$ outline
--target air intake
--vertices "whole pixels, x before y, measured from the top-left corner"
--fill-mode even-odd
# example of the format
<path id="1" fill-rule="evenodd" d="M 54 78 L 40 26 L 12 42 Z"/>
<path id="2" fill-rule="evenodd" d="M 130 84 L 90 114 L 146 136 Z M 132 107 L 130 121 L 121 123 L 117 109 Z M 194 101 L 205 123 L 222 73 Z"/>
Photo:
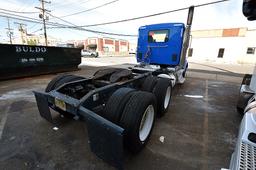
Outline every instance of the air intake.
<path id="1" fill-rule="evenodd" d="M 239 170 L 255 170 L 256 168 L 256 147 L 253 146 L 249 144 L 242 142 L 241 145 L 240 155 Z"/>

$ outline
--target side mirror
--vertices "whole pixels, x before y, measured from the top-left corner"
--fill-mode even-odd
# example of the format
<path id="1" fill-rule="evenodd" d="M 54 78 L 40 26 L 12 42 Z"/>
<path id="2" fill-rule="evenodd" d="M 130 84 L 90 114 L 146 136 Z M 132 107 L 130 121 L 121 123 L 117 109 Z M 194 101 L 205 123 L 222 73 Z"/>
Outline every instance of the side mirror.
<path id="1" fill-rule="evenodd" d="M 243 0 L 243 13 L 246 18 L 247 16 L 247 18 L 249 21 L 256 20 L 256 0 Z"/>

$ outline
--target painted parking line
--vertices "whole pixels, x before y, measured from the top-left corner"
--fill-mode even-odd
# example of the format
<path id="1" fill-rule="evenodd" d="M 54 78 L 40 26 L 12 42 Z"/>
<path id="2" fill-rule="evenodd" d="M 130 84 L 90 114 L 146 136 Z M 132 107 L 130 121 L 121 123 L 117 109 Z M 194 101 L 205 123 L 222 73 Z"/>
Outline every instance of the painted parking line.
<path id="1" fill-rule="evenodd" d="M 207 111 L 208 105 L 208 87 L 209 89 L 208 85 L 208 83 L 209 85 L 208 80 L 206 80 L 205 83 L 205 109 L 203 125 L 203 144 L 202 155 L 203 157 L 206 161 L 203 162 L 202 170 L 209 169 L 208 164 L 209 164 L 208 155 L 209 157 L 208 153 L 208 149 L 209 135 L 209 116 Z"/>

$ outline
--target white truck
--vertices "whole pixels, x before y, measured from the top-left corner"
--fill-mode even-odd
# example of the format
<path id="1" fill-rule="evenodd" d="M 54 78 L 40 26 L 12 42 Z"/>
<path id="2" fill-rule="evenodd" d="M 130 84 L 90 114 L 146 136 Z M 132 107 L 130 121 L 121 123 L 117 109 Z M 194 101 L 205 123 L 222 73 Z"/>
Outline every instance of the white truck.
<path id="1" fill-rule="evenodd" d="M 237 105 L 237 109 L 239 113 L 244 115 L 240 125 L 239 133 L 234 153 L 233 152 L 232 156 L 229 169 L 234 170 L 256 170 L 256 93 L 256 64 L 255 66 L 253 74 L 246 74 L 241 84 L 239 97 Z M 256 0 L 243 0 L 243 13 L 247 18 L 249 20 L 256 20 Z"/>

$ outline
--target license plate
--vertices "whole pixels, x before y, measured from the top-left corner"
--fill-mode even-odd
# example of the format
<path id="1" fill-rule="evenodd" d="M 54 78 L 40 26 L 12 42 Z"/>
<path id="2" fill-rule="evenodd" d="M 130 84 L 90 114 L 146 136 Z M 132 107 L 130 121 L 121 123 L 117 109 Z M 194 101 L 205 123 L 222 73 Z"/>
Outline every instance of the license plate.
<path id="1" fill-rule="evenodd" d="M 66 111 L 66 106 L 65 102 L 57 98 L 55 98 L 55 105 L 59 108 L 65 111 Z"/>

